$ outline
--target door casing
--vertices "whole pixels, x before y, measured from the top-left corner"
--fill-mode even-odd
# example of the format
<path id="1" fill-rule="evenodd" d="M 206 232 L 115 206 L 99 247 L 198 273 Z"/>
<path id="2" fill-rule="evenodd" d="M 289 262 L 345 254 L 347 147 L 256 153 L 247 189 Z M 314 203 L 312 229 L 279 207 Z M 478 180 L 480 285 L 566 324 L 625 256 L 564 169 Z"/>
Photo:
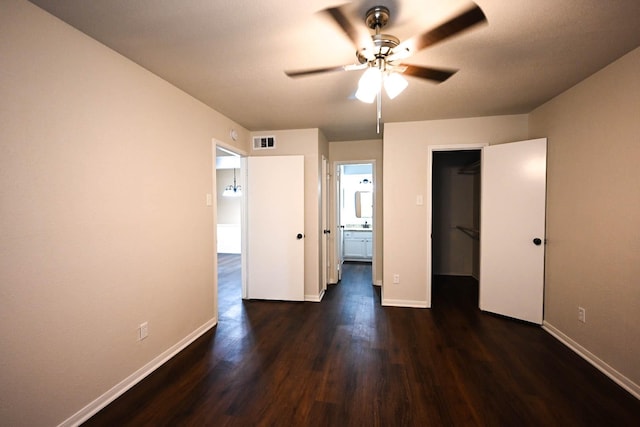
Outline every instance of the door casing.
<path id="1" fill-rule="evenodd" d="M 380 285 L 379 281 L 376 281 L 378 264 L 376 260 L 376 254 L 379 249 L 376 243 L 377 238 L 378 220 L 376 213 L 377 209 L 377 198 L 378 180 L 376 172 L 376 159 L 364 159 L 362 160 L 344 160 L 334 161 L 332 165 L 332 170 L 334 173 L 332 185 L 333 191 L 331 204 L 333 207 L 331 218 L 331 230 L 335 237 L 331 245 L 333 253 L 330 263 L 330 270 L 332 273 L 329 278 L 333 283 L 337 283 L 341 279 L 342 258 L 341 253 L 342 231 L 340 228 L 340 204 L 341 200 L 340 189 L 340 166 L 344 165 L 365 164 L 372 164 L 373 194 L 373 214 L 371 230 L 372 230 L 372 275 L 371 279 L 373 284 Z"/>
<path id="2" fill-rule="evenodd" d="M 482 149 L 482 155 L 481 168 L 484 177 L 485 170 L 484 159 L 484 151 L 488 144 L 473 144 L 471 145 L 460 145 L 430 146 L 428 150 L 428 157 L 427 174 L 429 181 L 429 185 L 427 185 L 427 237 L 429 243 L 427 247 L 427 307 L 431 307 L 432 303 L 432 289 L 431 285 L 432 271 L 432 247 L 431 243 L 432 229 L 432 187 L 433 151 L 450 151 Z M 487 301 L 486 295 L 491 294 L 485 289 L 485 297 L 483 302 L 483 287 L 485 284 L 483 281 L 483 262 L 486 264 L 486 257 L 483 261 L 482 239 L 483 235 L 482 225 L 483 217 L 487 215 L 483 207 L 481 210 L 481 226 L 480 235 L 481 249 L 480 260 L 481 264 L 479 285 L 480 289 L 479 307 L 483 310 L 489 311 L 527 321 L 540 324 L 542 323 L 542 314 L 544 278 L 544 243 L 541 248 L 542 254 L 542 273 L 536 274 L 541 287 L 540 291 L 536 296 L 536 300 L 539 300 L 539 314 L 531 316 L 522 316 L 516 311 L 488 308 L 492 306 Z M 543 196 L 541 201 L 543 214 L 541 230 L 533 232 L 530 238 L 538 237 L 544 242 L 545 237 L 544 224 L 544 215 L 546 196 Z M 546 138 L 536 140 L 520 141 L 499 145 L 506 146 L 509 144 L 516 144 L 529 142 L 544 141 L 546 154 Z M 481 188 L 481 205 L 486 206 L 484 198 L 485 191 L 484 186 L 484 179 L 482 179 Z M 528 241 L 523 241 L 523 245 L 534 244 Z M 546 155 L 545 153 L 544 164 L 544 168 L 546 172 Z M 531 167 L 538 167 L 541 165 L 536 164 Z M 486 247 L 484 252 L 487 252 Z"/>

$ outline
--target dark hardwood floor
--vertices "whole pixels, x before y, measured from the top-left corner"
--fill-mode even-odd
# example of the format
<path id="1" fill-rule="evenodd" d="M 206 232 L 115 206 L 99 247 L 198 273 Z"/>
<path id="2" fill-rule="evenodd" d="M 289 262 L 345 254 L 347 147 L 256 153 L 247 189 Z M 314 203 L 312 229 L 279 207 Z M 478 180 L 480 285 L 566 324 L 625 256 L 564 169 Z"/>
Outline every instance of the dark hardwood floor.
<path id="1" fill-rule="evenodd" d="M 240 301 L 239 260 L 231 256 L 220 256 L 220 310 L 219 325 L 87 422 L 88 426 L 192 425 L 197 426 L 440 426 L 640 426 L 640 402 L 539 327 L 480 312 L 477 307 L 477 282 L 465 277 L 434 277 L 433 309 L 418 309 L 381 307 L 379 289 L 371 285 L 370 264 L 347 264 L 341 283 L 330 287 L 321 303 Z"/>

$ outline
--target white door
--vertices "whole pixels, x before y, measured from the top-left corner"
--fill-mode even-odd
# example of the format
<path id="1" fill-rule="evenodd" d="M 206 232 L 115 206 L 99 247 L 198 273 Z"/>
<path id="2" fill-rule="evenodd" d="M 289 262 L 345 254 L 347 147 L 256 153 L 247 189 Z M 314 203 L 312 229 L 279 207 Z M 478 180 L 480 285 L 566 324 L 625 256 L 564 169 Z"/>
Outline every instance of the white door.
<path id="1" fill-rule="evenodd" d="M 327 167 L 327 160 L 323 154 L 322 158 L 321 203 L 321 225 L 322 229 L 321 244 L 321 261 L 322 283 L 322 289 L 326 291 L 329 278 L 329 257 L 328 253 L 329 243 L 329 236 L 330 230 L 328 224 L 328 200 L 329 178 Z"/>
<path id="2" fill-rule="evenodd" d="M 544 264 L 546 173 L 546 138 L 484 147 L 482 154 L 481 181 L 480 273 L 480 293 L 479 304 L 481 309 L 487 311 L 535 323 L 542 324 L 543 314 Z"/>
<path id="3" fill-rule="evenodd" d="M 342 225 L 341 213 L 343 204 L 343 191 L 341 181 L 341 174 L 342 166 L 338 165 L 337 164 L 335 173 L 336 179 L 336 192 L 337 196 L 336 211 L 336 253 L 338 277 L 338 281 L 341 280 L 343 264 L 344 264 L 344 225 Z"/>
<path id="4" fill-rule="evenodd" d="M 247 294 L 249 299 L 289 300 L 296 301 L 304 301 L 304 156 L 266 156 L 264 157 L 249 157 L 247 164 L 247 182 L 246 186 L 247 198 Z"/>

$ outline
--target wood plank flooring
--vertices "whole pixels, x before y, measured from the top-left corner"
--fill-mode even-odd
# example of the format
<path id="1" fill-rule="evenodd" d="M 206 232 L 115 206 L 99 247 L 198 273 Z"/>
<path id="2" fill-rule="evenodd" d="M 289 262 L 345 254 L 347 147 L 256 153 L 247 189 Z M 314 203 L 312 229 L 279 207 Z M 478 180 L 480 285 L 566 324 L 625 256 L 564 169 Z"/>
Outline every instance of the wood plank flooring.
<path id="1" fill-rule="evenodd" d="M 480 312 L 477 308 L 477 282 L 464 277 L 435 277 L 432 310 L 381 307 L 379 288 L 371 285 L 371 264 L 346 264 L 341 284 L 330 286 L 322 303 L 240 301 L 239 257 L 220 255 L 220 316 L 218 326 L 87 422 L 87 426 L 455 426 L 640 426 L 640 402 L 538 327 Z"/>

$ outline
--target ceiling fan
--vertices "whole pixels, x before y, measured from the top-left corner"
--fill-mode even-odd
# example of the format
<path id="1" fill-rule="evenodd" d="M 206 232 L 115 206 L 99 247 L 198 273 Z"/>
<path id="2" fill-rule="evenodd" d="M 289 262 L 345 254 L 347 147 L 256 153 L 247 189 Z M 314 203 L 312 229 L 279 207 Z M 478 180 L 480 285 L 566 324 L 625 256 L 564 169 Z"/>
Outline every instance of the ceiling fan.
<path id="1" fill-rule="evenodd" d="M 285 71 L 286 75 L 294 78 L 329 72 L 365 70 L 359 82 L 355 97 L 364 102 L 371 103 L 377 98 L 377 129 L 380 133 L 381 107 L 381 89 L 383 85 L 388 96 L 393 99 L 407 87 L 408 83 L 401 75 L 402 74 L 434 81 L 438 83 L 442 83 L 458 71 L 407 64 L 402 61 L 419 51 L 455 35 L 479 23 L 486 22 L 486 18 L 482 10 L 475 4 L 467 10 L 426 32 L 414 36 L 402 42 L 396 36 L 380 33 L 390 21 L 390 10 L 384 6 L 374 6 L 367 11 L 364 22 L 369 29 L 374 30 L 375 34 L 371 35 L 369 31 L 362 27 L 353 25 L 347 17 L 345 6 L 327 8 L 322 11 L 337 23 L 356 48 L 357 64 L 290 71 Z"/>

